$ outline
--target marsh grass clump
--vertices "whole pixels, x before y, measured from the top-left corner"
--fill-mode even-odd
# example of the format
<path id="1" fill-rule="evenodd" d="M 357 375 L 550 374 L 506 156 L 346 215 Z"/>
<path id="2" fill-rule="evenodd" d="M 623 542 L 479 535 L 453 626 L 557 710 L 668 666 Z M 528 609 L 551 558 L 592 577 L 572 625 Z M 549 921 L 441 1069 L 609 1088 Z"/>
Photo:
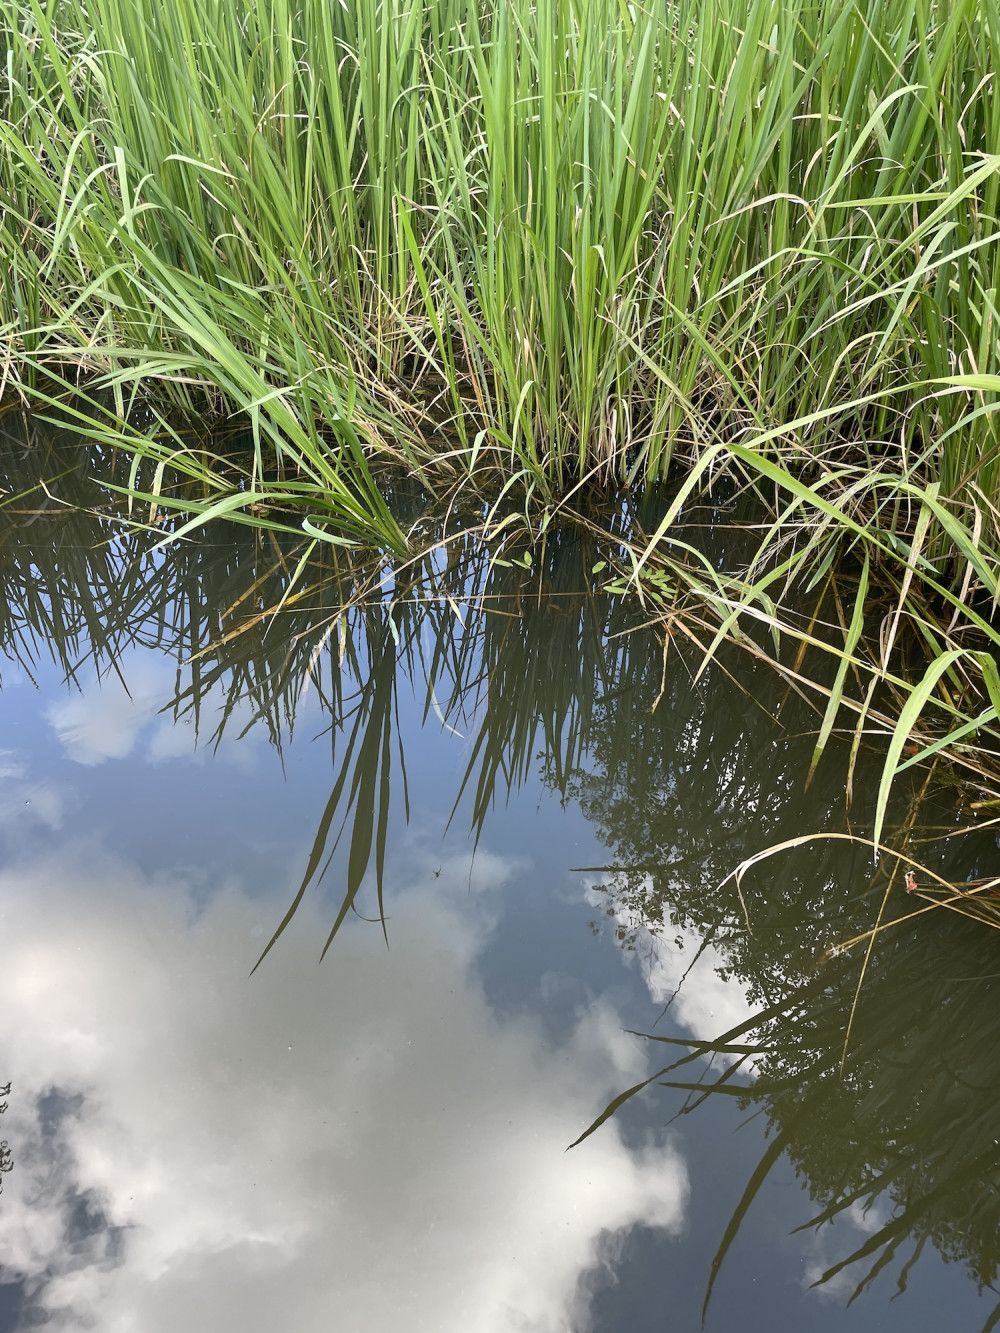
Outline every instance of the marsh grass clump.
<path id="1" fill-rule="evenodd" d="M 863 733 L 878 689 L 897 689 L 887 784 L 918 721 L 921 757 L 990 736 L 1000 702 L 993 614 L 1000 574 L 1000 316 L 997 304 L 1000 233 L 1000 8 L 995 0 L 741 0 L 510 0 L 262 0 L 249 7 L 216 0 L 0 0 L 0 392 L 43 410 L 72 391 L 80 429 L 154 460 L 148 514 L 184 506 L 195 525 L 220 514 L 256 524 L 277 503 L 318 542 L 371 542 L 397 554 L 411 545 L 374 476 L 380 461 L 403 466 L 433 489 L 495 481 L 541 504 L 542 516 L 594 484 L 651 490 L 687 467 L 684 483 L 622 577 L 655 605 L 680 584 L 713 613 L 720 638 L 737 634 L 748 616 L 838 659 L 818 738 L 819 753 L 847 707 Z M 738 579 L 709 568 L 677 531 L 684 507 L 725 473 L 754 488 L 769 523 L 758 555 Z M 788 588 L 823 589 L 846 554 L 890 606 L 874 630 L 865 591 L 821 633 L 806 632 L 785 610 Z M 178 417 L 241 422 L 248 446 L 238 485 L 216 456 L 172 427 Z M 929 664 L 913 678 L 895 671 L 894 651 L 913 633 Z M 200 501 L 166 492 L 161 481 L 179 467 L 198 484 Z"/>
<path id="2" fill-rule="evenodd" d="M 2 92 L 0 286 L 5 384 L 30 396 L 40 371 L 95 377 L 124 404 L 152 384 L 177 406 L 246 414 L 259 441 L 319 484 L 384 448 L 474 471 L 490 461 L 556 492 L 593 473 L 620 481 L 662 477 L 674 453 L 733 438 L 779 456 L 863 458 L 870 468 L 931 476 L 949 498 L 997 491 L 997 204 L 1000 113 L 991 90 L 1000 53 L 1000 12 L 990 0 L 907 4 L 697 0 L 623 6 L 616 0 L 538 0 L 538 4 L 361 0 L 159 5 L 145 0 L 0 0 L 0 36 L 8 58 Z"/>

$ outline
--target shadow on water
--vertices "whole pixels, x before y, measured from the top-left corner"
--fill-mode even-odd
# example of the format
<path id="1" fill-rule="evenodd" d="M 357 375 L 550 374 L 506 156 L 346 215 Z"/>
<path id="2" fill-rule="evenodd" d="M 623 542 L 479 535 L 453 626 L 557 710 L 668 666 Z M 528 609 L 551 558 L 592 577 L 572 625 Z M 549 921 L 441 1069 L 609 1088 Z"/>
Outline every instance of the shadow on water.
<path id="1" fill-rule="evenodd" d="M 845 808 L 846 755 L 829 754 L 809 792 L 802 790 L 817 727 L 815 713 L 774 674 L 747 656 L 726 655 L 692 688 L 697 659 L 678 637 L 641 627 L 641 609 L 597 590 L 593 572 L 605 553 L 599 540 L 577 528 L 552 531 L 529 569 L 496 556 L 468 535 L 475 513 L 424 518 L 437 540 L 427 555 L 403 569 L 367 553 L 239 527 L 212 530 L 209 540 L 158 546 L 164 531 L 128 528 L 98 471 L 116 465 L 77 446 L 9 436 L 2 443 L 0 648 L 29 675 L 47 653 L 71 681 L 90 658 L 101 673 L 116 672 L 124 648 L 140 643 L 177 661 L 172 714 L 193 721 L 205 744 L 216 744 L 231 726 L 263 728 L 279 751 L 295 728 L 297 708 L 307 690 L 329 720 L 333 778 L 297 892 L 264 955 L 336 856 L 342 858 L 346 888 L 323 948 L 369 891 L 380 907 L 392 801 L 409 811 L 399 691 L 415 691 L 427 724 L 456 730 L 465 738 L 465 768 L 452 796 L 454 813 L 478 839 L 494 804 L 537 775 L 561 800 L 577 802 L 609 850 L 606 865 L 583 868 L 621 946 L 689 930 L 715 948 L 757 1012 L 733 1030 L 692 1040 L 648 1034 L 667 1051 L 656 1080 L 684 1094 L 682 1113 L 690 1114 L 708 1097 L 734 1097 L 768 1119 L 770 1143 L 720 1244 L 712 1280 L 769 1169 L 786 1153 L 817 1203 L 813 1225 L 859 1209 L 871 1220 L 863 1243 L 819 1279 L 864 1260 L 857 1290 L 892 1264 L 903 1288 L 914 1259 L 929 1242 L 986 1287 L 996 1283 L 1000 1224 L 1000 1156 L 995 1109 L 1000 1073 L 995 936 L 942 911 L 920 916 L 899 883 L 899 864 L 875 872 L 863 846 L 826 841 L 758 866 L 738 884 L 728 877 L 736 864 L 768 846 L 810 832 L 864 828 L 880 755 L 861 756 L 850 819 Z M 956 791 L 921 780 L 896 803 L 894 836 L 952 881 L 976 879 L 997 849 L 989 830 L 957 837 Z M 390 499 L 412 525 L 427 503 L 421 493 L 403 489 Z M 879 917 L 896 925 L 852 949 L 838 946 L 870 930 Z M 225 703 L 206 714 L 202 702 L 221 687 Z"/>

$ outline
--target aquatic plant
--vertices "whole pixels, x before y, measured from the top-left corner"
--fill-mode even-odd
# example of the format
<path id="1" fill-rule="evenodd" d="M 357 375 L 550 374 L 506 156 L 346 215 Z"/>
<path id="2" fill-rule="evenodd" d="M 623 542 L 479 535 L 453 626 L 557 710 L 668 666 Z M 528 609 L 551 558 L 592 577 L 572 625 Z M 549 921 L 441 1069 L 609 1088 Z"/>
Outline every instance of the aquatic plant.
<path id="1" fill-rule="evenodd" d="M 554 489 L 595 471 L 614 478 L 661 477 L 674 451 L 731 439 L 805 458 L 826 467 L 846 457 L 938 481 L 944 498 L 996 492 L 1000 455 L 995 428 L 997 212 L 999 113 L 988 91 L 997 65 L 1000 17 L 991 0 L 905 4 L 754 0 L 622 6 L 615 0 L 541 0 L 540 4 L 359 0 L 343 5 L 265 0 L 250 12 L 223 2 L 160 7 L 150 0 L 2 0 L 0 29 L 7 58 L 0 153 L 4 186 L 0 292 L 6 383 L 38 395 L 44 375 L 95 376 L 123 413 L 136 391 L 159 387 L 175 404 L 244 414 L 253 429 L 259 474 L 272 450 L 321 487 L 364 447 L 476 470 L 488 458 Z"/>
<path id="2" fill-rule="evenodd" d="M 412 544 L 375 479 L 378 462 L 400 463 L 435 489 L 499 476 L 545 516 L 590 482 L 654 488 L 681 461 L 687 478 L 660 521 L 648 528 L 620 582 L 663 612 L 679 588 L 716 621 L 703 643 L 708 654 L 754 619 L 775 635 L 775 661 L 827 692 L 815 755 L 851 711 L 859 739 L 888 689 L 892 735 L 872 831 L 878 843 L 892 783 L 905 764 L 940 755 L 987 775 L 996 768 L 999 640 L 991 619 L 1000 568 L 998 244 L 1000 10 L 994 0 L 678 1 L 670 6 L 609 0 L 444 0 L 261 1 L 249 10 L 219 0 L 163 6 L 148 0 L 0 0 L 0 386 L 47 414 L 58 401 L 89 437 L 153 460 L 143 493 L 150 518 L 181 508 L 192 528 L 221 515 L 267 527 L 275 505 L 319 543 L 369 542 L 399 554 Z M 693 556 L 677 527 L 686 507 L 725 472 L 753 486 L 772 524 L 743 577 L 724 577 Z M 863 574 L 844 624 L 804 626 L 788 609 L 788 587 L 822 586 L 848 553 Z M 243 465 L 234 472 L 206 442 L 177 428 L 177 414 L 243 424 Z M 835 657 L 835 678 L 803 665 L 801 651 Z M 194 482 L 181 494 L 163 483 L 180 470 Z M 779 641 L 796 643 L 792 662 L 780 660 Z M 841 576 L 827 608 L 851 591 Z M 901 669 L 916 644 L 925 661 Z"/>

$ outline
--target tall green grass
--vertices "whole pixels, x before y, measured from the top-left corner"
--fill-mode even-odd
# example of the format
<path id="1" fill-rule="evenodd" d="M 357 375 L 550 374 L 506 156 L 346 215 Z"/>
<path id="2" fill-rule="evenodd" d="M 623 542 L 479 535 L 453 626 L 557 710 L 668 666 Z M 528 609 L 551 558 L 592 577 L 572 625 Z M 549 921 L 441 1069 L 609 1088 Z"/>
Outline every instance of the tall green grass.
<path id="1" fill-rule="evenodd" d="M 549 490 L 596 471 L 616 479 L 660 477 L 677 448 L 780 431 L 776 443 L 815 459 L 849 446 L 873 468 L 929 469 L 947 497 L 1000 492 L 996 423 L 998 191 L 1000 10 L 993 0 L 822 3 L 745 0 L 479 2 L 266 0 L 248 8 L 220 0 L 164 6 L 143 0 L 0 0 L 2 221 L 0 296 L 6 381 L 30 392 L 41 370 L 98 374 L 124 409 L 136 387 L 161 386 L 177 404 L 246 413 L 262 444 L 321 483 L 341 452 L 393 448 L 414 459 L 450 453 L 456 467 L 475 468 L 488 452 Z"/>
<path id="2" fill-rule="evenodd" d="M 716 576 L 692 583 L 732 634 L 747 613 L 786 629 L 780 601 L 788 582 L 822 581 L 847 547 L 864 556 L 870 585 L 894 598 L 880 643 L 863 600 L 834 650 L 871 681 L 850 697 L 846 672 L 836 678 L 817 749 L 850 704 L 863 723 L 912 622 L 932 664 L 900 702 L 886 785 L 919 713 L 944 708 L 940 738 L 996 721 L 1000 681 L 990 662 L 1000 644 L 988 611 L 1000 588 L 1000 281 L 1000 4 L 995 0 L 672 0 L 441 0 L 261 0 L 250 7 L 225 0 L 0 0 L 0 388 L 39 406 L 84 386 L 86 429 L 158 458 L 151 494 L 179 455 L 207 489 L 195 516 L 252 513 L 272 497 L 299 510 L 316 540 L 371 540 L 399 552 L 408 544 L 373 476 L 378 459 L 401 461 L 432 484 L 499 474 L 551 505 L 589 481 L 651 486 L 681 457 L 692 477 L 633 571 L 647 592 L 656 561 L 683 549 L 672 528 L 688 498 L 725 468 L 753 481 L 776 520 L 747 578 L 721 590 Z M 165 427 L 173 412 L 243 421 L 252 445 L 239 486 Z"/>

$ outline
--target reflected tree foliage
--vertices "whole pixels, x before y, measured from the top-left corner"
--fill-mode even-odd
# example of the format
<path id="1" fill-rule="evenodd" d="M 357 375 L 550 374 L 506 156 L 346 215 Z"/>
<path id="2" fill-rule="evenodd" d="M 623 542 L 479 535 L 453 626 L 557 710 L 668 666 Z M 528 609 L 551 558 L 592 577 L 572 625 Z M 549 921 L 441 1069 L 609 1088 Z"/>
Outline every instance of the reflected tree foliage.
<path id="1" fill-rule="evenodd" d="M 657 1081 L 685 1092 L 684 1112 L 690 1113 L 708 1096 L 730 1095 L 766 1114 L 771 1138 L 768 1149 L 747 1184 L 716 1257 L 708 1290 L 771 1167 L 786 1152 L 816 1203 L 816 1212 L 802 1224 L 821 1227 L 842 1215 L 864 1216 L 868 1234 L 819 1276 L 822 1283 L 848 1269 L 857 1295 L 887 1268 L 903 1290 L 913 1263 L 930 1243 L 948 1260 L 961 1262 L 977 1285 L 995 1289 L 1000 1242 L 1000 1152 L 995 1117 L 1000 1071 L 995 1031 L 999 974 L 992 939 L 961 920 L 952 919 L 931 929 L 899 930 L 871 961 L 859 993 L 857 968 L 844 957 L 832 959 L 798 987 L 790 987 L 738 1029 L 706 1041 L 686 1043 L 688 1050 L 657 1072 Z M 999 1304 L 984 1328 L 1000 1322 Z M 716 1057 L 707 1073 L 703 1056 Z M 754 1077 L 742 1078 L 753 1061 Z"/>
<path id="2" fill-rule="evenodd" d="M 599 890 L 626 944 L 643 931 L 668 942 L 677 927 L 689 927 L 716 947 L 758 1013 L 737 1029 L 686 1043 L 649 1037 L 668 1058 L 652 1080 L 682 1093 L 681 1113 L 692 1113 L 709 1096 L 730 1096 L 767 1115 L 770 1146 L 747 1185 L 716 1258 L 708 1289 L 770 1169 L 787 1152 L 818 1206 L 808 1224 L 823 1226 L 842 1214 L 863 1212 L 870 1233 L 820 1277 L 826 1282 L 847 1269 L 858 1293 L 887 1268 L 904 1288 L 913 1262 L 929 1243 L 950 1260 L 961 1261 L 980 1287 L 995 1286 L 1000 1242 L 1000 1142 L 995 1109 L 1000 1080 L 997 1020 L 1000 973 L 994 935 L 951 913 L 917 916 L 897 865 L 893 881 L 874 873 L 866 847 L 819 842 L 754 866 L 736 890 L 730 871 L 757 846 L 781 843 L 814 828 L 845 828 L 844 766 L 828 765 L 806 793 L 802 787 L 812 741 L 778 681 L 742 670 L 737 687 L 706 684 L 695 710 L 682 673 L 670 673 L 654 712 L 657 687 L 637 675 L 630 707 L 600 706 L 586 760 L 568 784 L 610 851 Z M 916 792 L 896 812 L 900 836 L 937 841 L 919 847 L 922 859 L 953 881 L 974 880 L 996 861 L 992 831 L 941 839 L 956 828 L 956 811 L 945 790 L 918 801 Z M 837 944 L 867 931 L 880 909 L 887 927 L 867 946 L 843 950 Z M 866 791 L 861 780 L 853 809 L 863 827 Z M 987 1327 L 1000 1323 L 999 1304 Z"/>

